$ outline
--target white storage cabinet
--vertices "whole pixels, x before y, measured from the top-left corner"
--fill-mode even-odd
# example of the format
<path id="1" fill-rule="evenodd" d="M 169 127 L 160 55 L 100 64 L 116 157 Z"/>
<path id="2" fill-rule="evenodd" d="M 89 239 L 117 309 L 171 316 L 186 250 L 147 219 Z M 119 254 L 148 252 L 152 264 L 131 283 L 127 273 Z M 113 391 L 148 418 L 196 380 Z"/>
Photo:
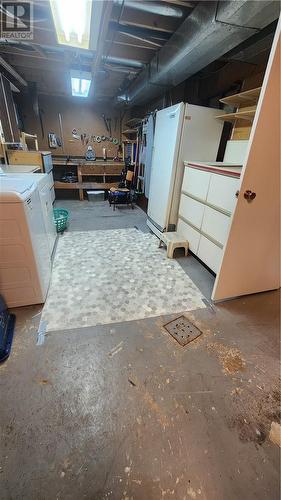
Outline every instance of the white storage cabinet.
<path id="1" fill-rule="evenodd" d="M 216 273 L 218 272 L 221 260 L 223 248 L 227 240 L 229 231 L 231 216 L 237 200 L 235 196 L 240 184 L 240 171 L 239 167 L 225 169 L 206 165 L 187 164 L 185 168 L 180 201 L 177 231 L 188 239 L 190 250 L 202 260 L 210 269 Z"/>

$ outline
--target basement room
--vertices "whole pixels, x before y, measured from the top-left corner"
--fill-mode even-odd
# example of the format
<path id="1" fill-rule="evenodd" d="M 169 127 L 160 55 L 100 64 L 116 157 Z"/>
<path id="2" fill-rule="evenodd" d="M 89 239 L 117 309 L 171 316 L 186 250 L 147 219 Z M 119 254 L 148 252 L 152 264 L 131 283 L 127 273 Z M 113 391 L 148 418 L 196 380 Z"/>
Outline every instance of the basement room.
<path id="1" fill-rule="evenodd" d="M 280 500 L 281 398 L 280 375 L 280 136 L 280 2 L 273 0 L 14 0 L 0 1 L 0 466 L 0 500 Z"/>

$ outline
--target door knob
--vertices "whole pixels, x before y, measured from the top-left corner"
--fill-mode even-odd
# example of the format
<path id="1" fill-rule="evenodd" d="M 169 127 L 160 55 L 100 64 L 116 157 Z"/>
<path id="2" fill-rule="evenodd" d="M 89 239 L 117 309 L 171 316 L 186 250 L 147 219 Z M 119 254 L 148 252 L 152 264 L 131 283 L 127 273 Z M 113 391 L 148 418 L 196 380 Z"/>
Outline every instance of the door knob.
<path id="1" fill-rule="evenodd" d="M 244 193 L 244 198 L 249 202 L 253 201 L 256 197 L 256 193 L 251 191 L 252 190 L 246 190 Z"/>

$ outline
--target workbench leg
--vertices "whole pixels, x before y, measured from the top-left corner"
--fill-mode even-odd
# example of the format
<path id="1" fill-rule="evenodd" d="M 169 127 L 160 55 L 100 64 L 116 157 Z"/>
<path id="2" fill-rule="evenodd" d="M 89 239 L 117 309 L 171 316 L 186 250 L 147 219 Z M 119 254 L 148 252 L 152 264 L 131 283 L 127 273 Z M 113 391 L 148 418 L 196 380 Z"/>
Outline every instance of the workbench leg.
<path id="1" fill-rule="evenodd" d="M 82 175 L 80 165 L 79 167 L 78 165 L 77 170 L 78 183 L 82 183 Z M 80 201 L 83 201 L 84 197 L 83 189 L 79 189 L 79 197 Z"/>

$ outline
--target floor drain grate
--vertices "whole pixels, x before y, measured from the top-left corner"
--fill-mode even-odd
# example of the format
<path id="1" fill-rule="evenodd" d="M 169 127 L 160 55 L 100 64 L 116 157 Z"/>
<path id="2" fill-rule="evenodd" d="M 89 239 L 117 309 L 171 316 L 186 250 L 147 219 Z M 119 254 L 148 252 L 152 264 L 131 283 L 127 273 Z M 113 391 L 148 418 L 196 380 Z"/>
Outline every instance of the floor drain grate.
<path id="1" fill-rule="evenodd" d="M 203 333 L 191 322 L 184 316 L 180 316 L 180 317 L 164 325 L 164 327 L 168 332 L 180 345 L 184 346 L 192 341 Z"/>

